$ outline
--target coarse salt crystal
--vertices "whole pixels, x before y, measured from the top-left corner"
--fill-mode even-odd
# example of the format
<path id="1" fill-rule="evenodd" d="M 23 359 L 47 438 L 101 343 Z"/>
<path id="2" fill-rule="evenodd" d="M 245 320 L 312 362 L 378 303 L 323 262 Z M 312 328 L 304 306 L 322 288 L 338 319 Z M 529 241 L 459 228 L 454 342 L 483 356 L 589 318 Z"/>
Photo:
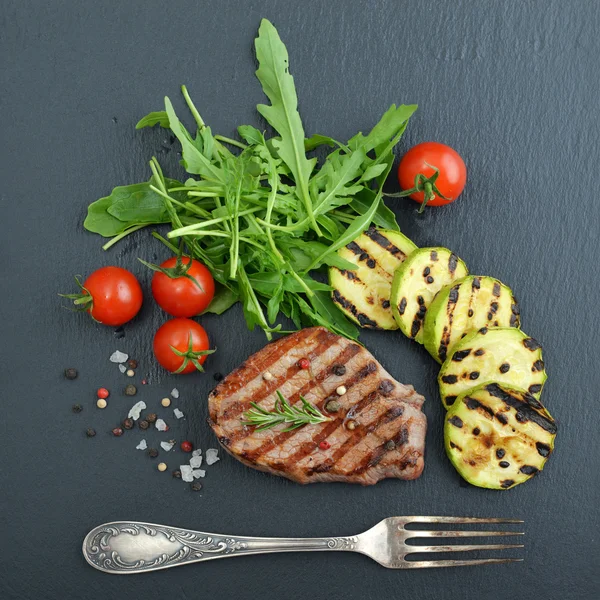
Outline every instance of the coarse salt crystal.
<path id="1" fill-rule="evenodd" d="M 159 418 L 156 422 L 155 425 L 156 429 L 160 431 L 166 431 L 168 430 L 168 426 L 164 420 Z"/>
<path id="2" fill-rule="evenodd" d="M 128 414 L 128 418 L 132 418 L 136 422 L 139 418 L 142 410 L 146 409 L 147 407 L 144 401 L 138 401 L 137 403 L 133 405 Z"/>
<path id="3" fill-rule="evenodd" d="M 174 442 L 168 442 L 162 441 L 161 443 L 160 441 L 160 446 L 167 452 L 171 450 L 175 444 Z"/>
<path id="4" fill-rule="evenodd" d="M 200 455 L 195 455 L 197 456 L 192 456 L 189 463 L 191 467 L 195 469 L 201 467 L 203 461 L 203 457 Z"/>
<path id="5" fill-rule="evenodd" d="M 123 374 L 125 373 L 127 369 L 126 368 L 124 364 L 119 364 L 118 367 L 120 372 Z"/>
<path id="6" fill-rule="evenodd" d="M 109 360 L 114 363 L 125 363 L 128 359 L 129 358 L 128 354 L 121 352 L 117 350 L 110 356 Z"/>
<path id="7" fill-rule="evenodd" d="M 216 449 L 207 449 L 206 452 L 206 464 L 210 466 L 220 460 L 218 456 L 218 450 Z"/>
<path id="8" fill-rule="evenodd" d="M 173 412 L 174 412 L 175 417 L 178 419 L 180 419 L 184 417 L 184 413 L 180 410 L 177 408 L 175 408 Z"/>
<path id="9" fill-rule="evenodd" d="M 180 465 L 179 469 L 181 473 L 181 477 L 183 481 L 188 482 L 192 482 L 194 478 L 193 473 L 192 467 L 188 465 Z"/>
<path id="10" fill-rule="evenodd" d="M 146 450 L 147 448 L 147 443 L 145 439 L 142 439 L 138 445 L 137 444 L 136 449 L 141 450 Z"/>
<path id="11" fill-rule="evenodd" d="M 206 473 L 205 470 L 199 469 L 195 469 L 192 471 L 193 477 L 194 478 L 204 478 Z"/>
<path id="12" fill-rule="evenodd" d="M 176 399 L 179 398 L 179 391 L 177 388 L 173 388 L 173 389 L 171 392 L 171 396 Z"/>
<path id="13" fill-rule="evenodd" d="M 198 456 L 202 454 L 202 450 L 200 449 L 196 449 L 192 451 L 192 456 Z"/>

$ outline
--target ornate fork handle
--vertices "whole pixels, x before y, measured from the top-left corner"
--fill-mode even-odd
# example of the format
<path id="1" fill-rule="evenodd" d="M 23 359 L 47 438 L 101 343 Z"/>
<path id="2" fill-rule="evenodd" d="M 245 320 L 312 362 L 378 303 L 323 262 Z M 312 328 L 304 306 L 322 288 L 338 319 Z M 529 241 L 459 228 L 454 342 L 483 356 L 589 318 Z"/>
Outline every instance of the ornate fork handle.
<path id="1" fill-rule="evenodd" d="M 264 553 L 306 551 L 357 551 L 359 540 L 358 536 L 323 538 L 270 538 L 231 536 L 201 532 L 156 524 L 128 521 L 121 521 L 100 525 L 89 532 L 83 543 L 83 553 L 87 561 L 94 567 L 105 572 L 115 574 L 132 574 L 168 568 L 185 564 L 233 556 Z"/>

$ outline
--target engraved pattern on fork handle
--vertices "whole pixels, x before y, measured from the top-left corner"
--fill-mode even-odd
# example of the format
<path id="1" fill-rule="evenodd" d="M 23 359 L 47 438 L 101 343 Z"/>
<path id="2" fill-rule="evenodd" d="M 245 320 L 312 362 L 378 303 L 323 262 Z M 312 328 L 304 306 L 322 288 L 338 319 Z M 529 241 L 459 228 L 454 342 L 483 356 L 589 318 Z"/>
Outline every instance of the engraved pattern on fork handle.
<path id="1" fill-rule="evenodd" d="M 224 557 L 264 553 L 300 551 L 355 551 L 358 543 L 358 536 L 319 538 L 262 538 L 239 536 L 229 536 L 195 531 L 168 526 L 130 521 L 105 523 L 90 531 L 83 542 L 83 554 L 90 565 L 104 572 L 115 574 L 130 574 L 150 571 Z"/>

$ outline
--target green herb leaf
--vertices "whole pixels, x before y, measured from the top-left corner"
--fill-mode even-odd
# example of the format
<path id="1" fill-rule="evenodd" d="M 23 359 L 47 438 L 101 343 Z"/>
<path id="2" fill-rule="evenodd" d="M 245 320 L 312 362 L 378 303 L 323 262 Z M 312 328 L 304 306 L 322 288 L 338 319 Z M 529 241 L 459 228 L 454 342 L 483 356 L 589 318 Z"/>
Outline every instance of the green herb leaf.
<path id="1" fill-rule="evenodd" d="M 151 127 L 157 124 L 164 128 L 169 128 L 169 121 L 167 113 L 164 111 L 156 111 L 150 113 L 138 121 L 136 125 L 136 129 L 141 129 L 147 127 Z"/>
<path id="2" fill-rule="evenodd" d="M 231 289 L 222 285 L 218 285 L 214 296 L 208 307 L 204 310 L 202 314 L 211 313 L 219 315 L 222 314 L 237 302 L 238 302 L 240 298 L 238 293 Z"/>
<path id="3" fill-rule="evenodd" d="M 391 209 L 381 200 L 372 219 L 373 223 L 379 227 L 396 231 L 400 231 L 395 215 Z M 350 207 L 360 215 L 364 215 L 372 205 L 377 192 L 367 188 L 363 188 L 352 200 Z"/>

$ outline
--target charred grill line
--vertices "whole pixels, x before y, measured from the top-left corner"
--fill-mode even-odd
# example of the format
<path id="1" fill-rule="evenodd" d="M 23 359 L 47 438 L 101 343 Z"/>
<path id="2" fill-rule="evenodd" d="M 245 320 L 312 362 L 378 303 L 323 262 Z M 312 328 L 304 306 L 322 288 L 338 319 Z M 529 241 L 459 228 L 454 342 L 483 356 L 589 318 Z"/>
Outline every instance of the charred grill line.
<path id="1" fill-rule="evenodd" d="M 369 318 L 365 313 L 360 313 L 354 304 L 340 293 L 336 288 L 333 292 L 333 300 L 345 309 L 349 311 L 358 321 L 361 326 L 375 329 L 379 328 L 378 323 Z"/>

